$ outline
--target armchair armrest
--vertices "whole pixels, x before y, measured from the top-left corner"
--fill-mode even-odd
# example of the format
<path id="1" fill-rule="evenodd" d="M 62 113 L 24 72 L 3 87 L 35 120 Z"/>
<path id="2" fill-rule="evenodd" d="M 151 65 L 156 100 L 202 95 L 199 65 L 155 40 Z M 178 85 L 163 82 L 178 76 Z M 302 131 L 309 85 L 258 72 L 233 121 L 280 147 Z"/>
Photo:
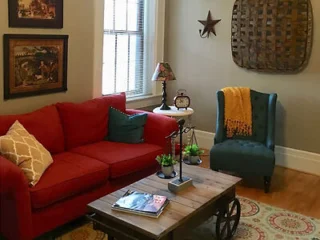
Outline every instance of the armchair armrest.
<path id="1" fill-rule="evenodd" d="M 144 113 L 144 112 L 148 113 L 147 123 L 146 124 L 144 130 L 144 136 L 145 142 L 158 145 L 162 147 L 166 152 L 168 145 L 166 137 L 168 136 L 174 131 L 178 130 L 178 125 L 175 119 L 165 116 L 140 110 L 127 109 L 126 111 L 128 115 L 129 114 Z"/>
<path id="2" fill-rule="evenodd" d="M 275 122 L 276 108 L 277 94 L 271 94 L 269 95 L 268 110 L 268 122 L 267 131 L 266 146 L 273 151 L 274 151 L 275 145 L 274 141 L 275 135 Z"/>
<path id="3" fill-rule="evenodd" d="M 216 131 L 214 139 L 214 144 L 220 143 L 224 141 L 225 136 L 224 129 L 224 106 L 225 102 L 224 99 L 224 95 L 222 91 L 218 91 L 217 94 L 217 110 L 216 127 Z"/>
<path id="4" fill-rule="evenodd" d="M 32 239 L 32 219 L 31 206 L 28 182 L 22 171 L 18 167 L 8 160 L 0 156 L 0 231 L 7 239 L 26 240 Z"/>

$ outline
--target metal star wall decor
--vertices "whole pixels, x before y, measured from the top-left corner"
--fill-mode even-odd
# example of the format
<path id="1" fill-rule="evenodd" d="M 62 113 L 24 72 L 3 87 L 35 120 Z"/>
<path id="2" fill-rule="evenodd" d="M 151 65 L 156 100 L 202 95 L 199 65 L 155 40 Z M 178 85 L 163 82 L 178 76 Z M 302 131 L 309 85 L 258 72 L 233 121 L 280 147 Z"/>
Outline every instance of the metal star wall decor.
<path id="1" fill-rule="evenodd" d="M 210 12 L 209 10 L 208 15 L 206 20 L 198 20 L 203 26 L 204 24 L 204 28 L 201 32 L 201 30 L 199 30 L 200 36 L 201 38 L 205 38 L 205 37 L 209 38 L 211 32 L 212 33 L 216 36 L 215 25 L 221 21 L 221 19 L 217 20 L 213 20 L 211 14 L 211 10 Z M 204 36 L 205 35 L 207 36 Z"/>

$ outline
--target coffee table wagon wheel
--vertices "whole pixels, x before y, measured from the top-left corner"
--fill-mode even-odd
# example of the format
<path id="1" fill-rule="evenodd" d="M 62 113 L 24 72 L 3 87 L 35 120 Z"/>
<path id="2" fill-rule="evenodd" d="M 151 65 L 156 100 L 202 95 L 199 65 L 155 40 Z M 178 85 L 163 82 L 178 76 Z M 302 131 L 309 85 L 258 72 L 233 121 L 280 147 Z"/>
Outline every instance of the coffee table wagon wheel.
<path id="1" fill-rule="evenodd" d="M 239 200 L 235 198 L 230 202 L 228 202 L 228 204 L 222 208 L 221 208 L 217 214 L 216 231 L 216 236 L 218 240 L 227 240 L 231 239 L 234 235 L 235 233 L 240 220 L 241 208 Z"/>

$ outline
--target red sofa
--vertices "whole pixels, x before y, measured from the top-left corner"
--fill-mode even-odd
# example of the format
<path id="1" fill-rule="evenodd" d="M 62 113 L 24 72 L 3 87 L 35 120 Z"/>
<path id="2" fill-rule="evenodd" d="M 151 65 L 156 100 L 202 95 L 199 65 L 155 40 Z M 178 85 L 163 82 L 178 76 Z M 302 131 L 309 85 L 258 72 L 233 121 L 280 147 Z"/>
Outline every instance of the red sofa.
<path id="1" fill-rule="evenodd" d="M 86 213 L 86 205 L 92 201 L 155 172 L 158 167 L 154 157 L 162 153 L 168 148 L 165 137 L 178 128 L 175 120 L 167 117 L 149 113 L 144 133 L 144 143 L 138 144 L 129 144 L 110 142 L 102 140 L 107 135 L 108 111 L 110 106 L 132 115 L 142 111 L 125 109 L 126 99 L 124 94 L 103 97 L 78 104 L 70 103 L 58 103 L 54 105 L 48 106 L 31 113 L 19 115 L 0 116 L 0 135 L 5 135 L 8 130 L 15 120 L 19 120 L 26 129 L 32 134 L 51 152 L 54 161 L 45 172 L 36 186 L 32 188 L 29 187 L 26 178 L 18 167 L 6 159 L 0 156 L 0 234 L 10 240 L 29 240 L 68 222 Z"/>

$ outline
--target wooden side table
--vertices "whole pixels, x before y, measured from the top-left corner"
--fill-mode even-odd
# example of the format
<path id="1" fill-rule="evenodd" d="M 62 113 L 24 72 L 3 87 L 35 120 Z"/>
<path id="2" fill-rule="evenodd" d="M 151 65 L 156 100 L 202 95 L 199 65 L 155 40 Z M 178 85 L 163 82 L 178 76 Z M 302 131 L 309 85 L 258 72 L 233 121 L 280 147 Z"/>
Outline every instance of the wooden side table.
<path id="1" fill-rule="evenodd" d="M 153 113 L 159 114 L 175 118 L 187 117 L 188 119 L 186 126 L 191 127 L 192 113 L 193 115 L 194 111 L 192 108 L 183 109 L 179 109 L 179 110 L 174 106 L 170 106 L 171 109 L 169 110 L 160 110 L 160 107 L 153 109 Z M 171 143 L 172 145 L 172 155 L 175 156 L 175 147 L 174 138 Z M 189 144 L 191 140 L 191 134 L 187 134 L 187 144 Z"/>
<path id="2" fill-rule="evenodd" d="M 172 117 L 188 117 L 188 120 L 191 120 L 191 116 L 194 112 L 195 111 L 191 108 L 187 108 L 187 110 L 183 109 L 179 109 L 179 110 L 174 106 L 170 106 L 171 110 L 160 110 L 160 107 L 153 109 L 153 113 L 164 115 Z"/>

